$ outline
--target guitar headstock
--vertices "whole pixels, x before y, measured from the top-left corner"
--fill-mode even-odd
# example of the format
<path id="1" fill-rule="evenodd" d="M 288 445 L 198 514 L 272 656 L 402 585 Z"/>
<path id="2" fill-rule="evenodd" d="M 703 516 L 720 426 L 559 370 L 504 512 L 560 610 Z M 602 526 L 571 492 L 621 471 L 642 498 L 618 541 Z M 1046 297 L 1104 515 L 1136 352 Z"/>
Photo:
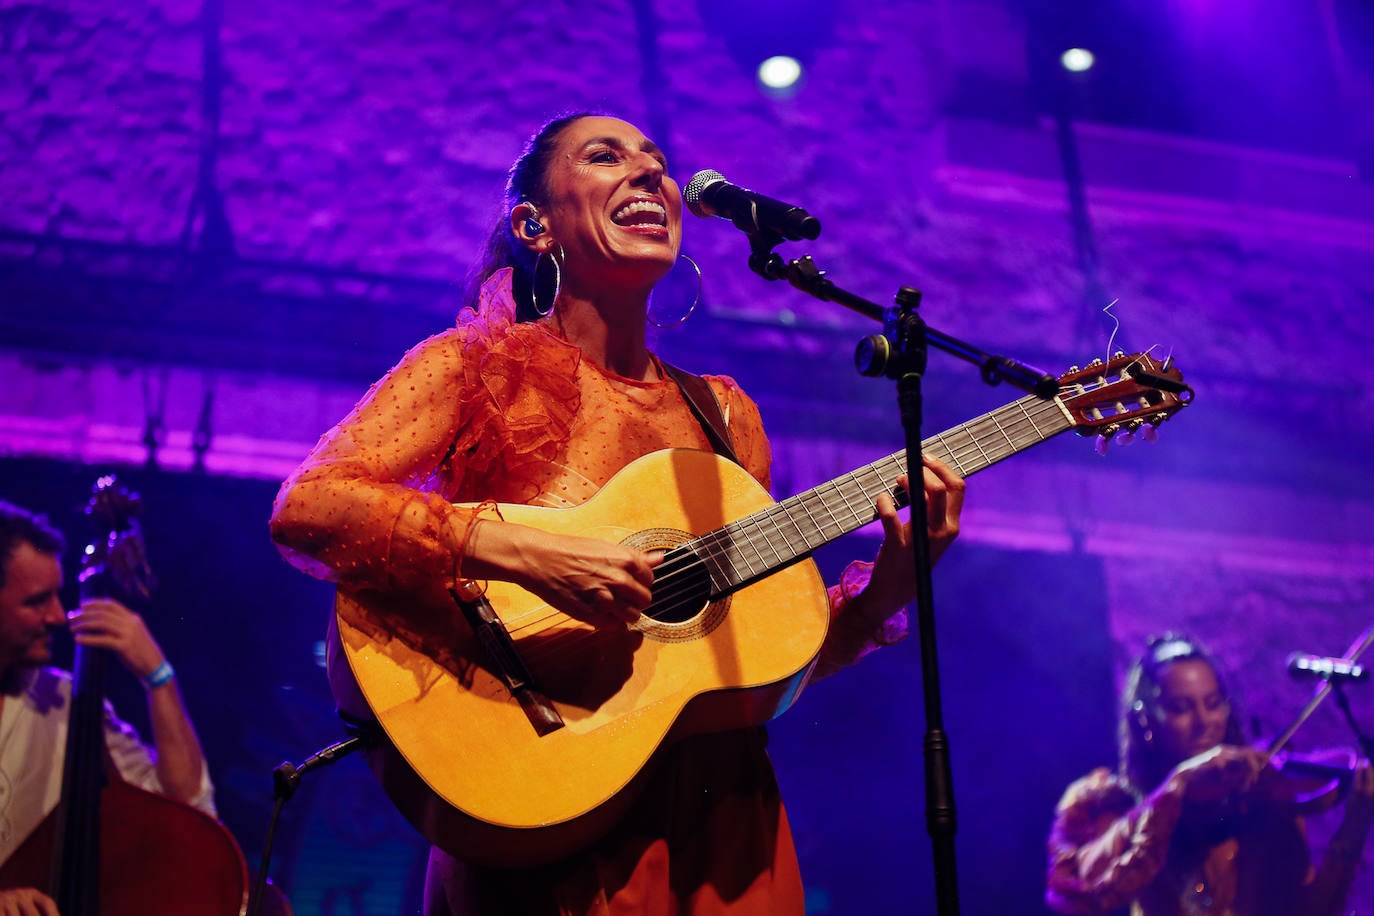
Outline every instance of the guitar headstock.
<path id="1" fill-rule="evenodd" d="M 1171 358 L 1160 362 L 1143 353 L 1128 355 L 1119 352 L 1108 361 L 1096 360 L 1082 368 L 1074 367 L 1059 377 L 1060 393 L 1057 398 L 1071 416 L 1074 430 L 1081 435 L 1097 434 L 1103 442 L 1122 434 L 1130 435 L 1143 431 L 1148 439 L 1159 424 L 1192 402 L 1193 390 L 1183 383 L 1181 373 L 1173 366 Z"/>

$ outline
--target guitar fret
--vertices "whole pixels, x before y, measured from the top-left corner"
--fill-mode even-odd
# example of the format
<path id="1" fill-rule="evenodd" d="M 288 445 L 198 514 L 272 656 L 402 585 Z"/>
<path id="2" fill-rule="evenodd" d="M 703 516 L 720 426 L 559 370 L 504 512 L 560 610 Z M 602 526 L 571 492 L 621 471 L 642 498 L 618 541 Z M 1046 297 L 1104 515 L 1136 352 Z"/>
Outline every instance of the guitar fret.
<path id="1" fill-rule="evenodd" d="M 1000 423 L 994 420 L 994 424 L 999 432 L 1001 432 L 1008 444 L 1009 448 L 1007 454 L 1011 454 L 1018 450 L 1016 443 L 1014 442 L 1004 426 Z"/>
<path id="2" fill-rule="evenodd" d="M 758 514 L 757 520 L 753 526 L 755 530 L 749 534 L 749 540 L 751 544 L 755 544 L 761 539 L 763 544 L 772 554 L 775 562 L 774 567 L 780 566 L 786 562 L 783 556 L 779 554 L 775 545 L 775 539 L 769 535 L 768 531 L 762 527 L 764 521 L 770 520 L 777 514 L 772 508 Z M 763 560 L 762 552 L 756 549 L 756 553 Z"/>
<path id="3" fill-rule="evenodd" d="M 1040 429 L 1034 418 L 1026 407 L 1026 399 L 1021 399 L 1014 403 L 1019 408 L 1031 427 L 1042 440 L 1046 437 Z"/>
<path id="4" fill-rule="evenodd" d="M 931 438 L 929 447 L 923 442 L 923 451 L 933 455 L 946 463 L 961 476 L 965 476 L 962 464 L 945 441 L 945 435 L 941 433 Z"/>
<path id="5" fill-rule="evenodd" d="M 701 555 L 708 568 L 715 592 L 723 592 L 732 589 L 759 572 L 751 570 L 749 575 L 741 577 L 735 570 L 742 565 L 747 565 L 747 559 L 733 551 L 734 543 L 730 536 L 735 526 L 729 525 L 699 539 L 702 543 Z"/>
<path id="6" fill-rule="evenodd" d="M 862 517 L 860 513 L 856 512 L 850 498 L 852 489 L 842 486 L 838 488 L 840 496 L 844 503 L 844 506 L 852 519 L 857 520 Z M 853 472 L 840 479 L 852 484 L 855 482 Z"/>
<path id="7" fill-rule="evenodd" d="M 795 497 L 791 497 L 782 501 L 779 506 L 792 526 L 796 541 L 805 545 L 808 551 L 825 542 L 822 533 L 804 500 Z M 808 524 L 805 528 L 801 523 L 800 513 L 805 513 L 805 520 Z"/>
<path id="8" fill-rule="evenodd" d="M 971 428 L 966 426 L 965 431 L 968 437 L 983 459 L 985 465 L 993 463 L 988 460 L 986 455 L 977 439 L 973 434 Z"/>
<path id="9" fill-rule="evenodd" d="M 742 544 L 742 548 L 747 547 L 754 562 L 760 571 L 766 572 L 774 567 L 767 560 L 760 548 L 758 535 L 761 522 L 769 514 L 770 510 L 764 510 L 764 512 L 758 513 L 743 521 L 743 524 L 736 527 L 736 531 Z"/>
<path id="10" fill-rule="evenodd" d="M 1028 425 L 1034 430 L 1036 434 L 1043 437 L 1045 434 L 1042 428 L 1041 421 L 1045 412 L 1043 404 L 1035 403 L 1035 410 L 1030 409 L 1033 404 L 1024 399 L 1015 403 L 1022 415 L 1028 421 Z"/>
<path id="11" fill-rule="evenodd" d="M 987 445 L 984 454 L 989 465 L 1013 453 L 1015 449 L 1007 449 L 1003 447 L 1001 440 L 1005 439 L 1010 442 L 1004 430 L 996 417 L 991 417 L 979 424 L 978 442 Z"/>
<path id="12" fill-rule="evenodd" d="M 871 465 L 855 472 L 855 477 L 861 479 L 861 493 L 866 497 L 864 501 L 863 516 L 869 518 L 874 517 L 876 513 L 874 503 L 878 495 L 885 492 L 892 492 L 895 475 L 888 476 L 881 474 L 876 466 Z"/>
<path id="13" fill-rule="evenodd" d="M 707 565 L 715 592 L 730 591 L 786 565 L 826 543 L 870 523 L 876 516 L 875 501 L 882 492 L 894 493 L 895 479 L 906 472 L 906 453 L 901 450 L 875 462 L 789 498 L 699 538 L 691 545 Z M 1028 396 L 922 441 L 922 451 L 941 459 L 962 476 L 967 476 L 1076 425 L 1071 414 L 1058 399 L 1044 400 Z"/>
<path id="14" fill-rule="evenodd" d="M 829 503 L 825 501 L 817 490 L 812 490 L 794 497 L 805 509 L 809 518 L 814 520 L 815 516 L 807 502 L 818 503 L 820 508 L 824 510 L 825 518 L 822 523 L 816 525 L 816 532 L 820 535 L 830 531 L 839 531 L 841 527 Z"/>
<path id="15" fill-rule="evenodd" d="M 792 557 L 785 557 L 777 551 L 776 542 L 774 538 L 765 536 L 764 541 L 773 555 L 775 561 L 778 566 L 785 565 Z"/>

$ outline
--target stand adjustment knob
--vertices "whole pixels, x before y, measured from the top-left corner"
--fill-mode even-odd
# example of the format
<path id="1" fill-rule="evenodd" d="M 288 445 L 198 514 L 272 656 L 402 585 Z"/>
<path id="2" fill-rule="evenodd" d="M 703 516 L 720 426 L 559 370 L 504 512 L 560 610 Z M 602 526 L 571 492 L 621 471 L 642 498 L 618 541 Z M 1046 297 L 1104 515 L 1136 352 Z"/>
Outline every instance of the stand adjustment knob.
<path id="1" fill-rule="evenodd" d="M 869 377 L 881 377 L 885 375 L 891 355 L 891 343 L 885 335 L 875 334 L 862 338 L 856 347 L 855 356 L 856 369 L 861 375 Z"/>

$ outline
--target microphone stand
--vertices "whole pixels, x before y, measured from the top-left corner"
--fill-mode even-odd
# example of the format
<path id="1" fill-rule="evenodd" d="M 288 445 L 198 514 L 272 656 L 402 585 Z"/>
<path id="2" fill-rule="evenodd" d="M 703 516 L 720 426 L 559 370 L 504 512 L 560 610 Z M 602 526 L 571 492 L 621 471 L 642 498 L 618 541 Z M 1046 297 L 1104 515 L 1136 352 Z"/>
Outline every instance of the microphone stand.
<path id="1" fill-rule="evenodd" d="M 1326 682 L 1330 685 L 1333 699 L 1351 728 L 1359 745 L 1361 755 L 1367 759 L 1374 758 L 1374 739 L 1363 731 L 1354 717 L 1347 697 L 1340 683 L 1333 679 Z"/>
<path id="2" fill-rule="evenodd" d="M 246 911 L 247 916 L 258 916 L 263 905 L 276 828 L 283 808 L 299 787 L 302 775 L 313 770 L 336 762 L 354 752 L 375 744 L 378 735 L 360 723 L 353 723 L 346 719 L 345 730 L 351 733 L 350 737 L 321 749 L 297 765 L 285 760 L 273 770 L 274 804 L 267 830 L 258 874 L 251 891 Z"/>
<path id="3" fill-rule="evenodd" d="M 978 366 L 983 380 L 991 386 L 1004 381 L 1047 400 L 1058 392 L 1058 379 L 1012 359 L 986 354 L 964 342 L 928 327 L 916 313 L 922 294 L 913 287 L 901 287 L 895 297 L 895 308 L 885 309 L 833 284 L 807 255 L 787 263 L 771 250 L 783 241 L 781 236 L 766 230 L 748 233 L 751 243 L 750 268 L 767 280 L 786 279 L 792 286 L 824 301 L 834 301 L 884 324 L 884 333 L 863 338 L 855 354 L 858 371 L 865 376 L 883 376 L 896 381 L 900 416 L 904 431 L 912 524 L 912 550 L 917 590 L 916 603 L 926 727 L 924 751 L 927 830 L 932 840 L 937 913 L 957 916 L 959 909 L 954 838 L 957 828 L 948 738 L 943 727 L 935 633 L 934 606 L 923 481 L 921 381 L 931 345 Z"/>

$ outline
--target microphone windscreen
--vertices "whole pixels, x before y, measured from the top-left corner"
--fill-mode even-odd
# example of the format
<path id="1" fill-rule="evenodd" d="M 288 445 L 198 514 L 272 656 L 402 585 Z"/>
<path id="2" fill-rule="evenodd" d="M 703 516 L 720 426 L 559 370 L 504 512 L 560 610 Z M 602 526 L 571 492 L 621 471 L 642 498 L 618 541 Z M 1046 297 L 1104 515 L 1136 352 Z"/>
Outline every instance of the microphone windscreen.
<path id="1" fill-rule="evenodd" d="M 724 176 L 715 170 L 705 169 L 694 174 L 688 182 L 683 191 L 683 198 L 689 209 L 694 214 L 701 217 L 707 217 L 715 215 L 706 208 L 701 202 L 701 196 L 707 187 L 716 183 L 725 181 Z"/>

